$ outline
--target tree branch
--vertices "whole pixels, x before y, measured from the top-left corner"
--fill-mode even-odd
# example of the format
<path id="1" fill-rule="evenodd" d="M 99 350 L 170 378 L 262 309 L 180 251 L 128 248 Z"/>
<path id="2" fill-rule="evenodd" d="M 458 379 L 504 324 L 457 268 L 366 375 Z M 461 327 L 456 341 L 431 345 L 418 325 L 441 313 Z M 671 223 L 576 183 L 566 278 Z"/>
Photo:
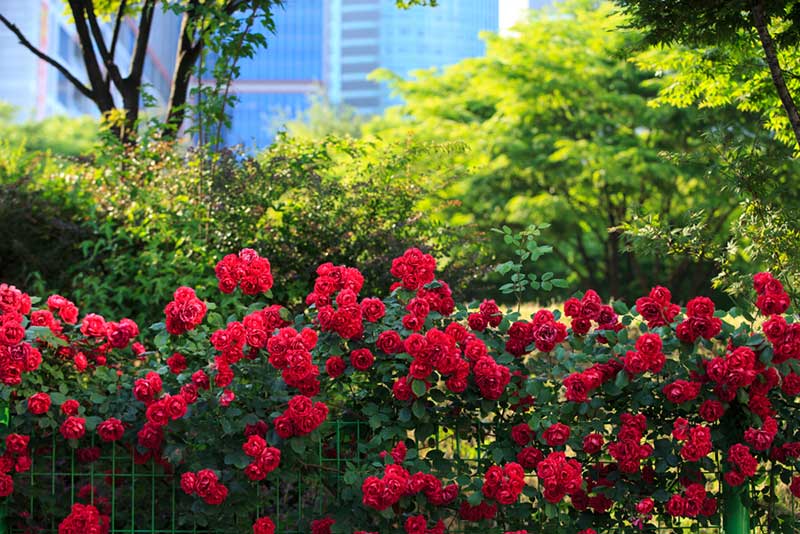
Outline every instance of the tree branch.
<path id="1" fill-rule="evenodd" d="M 85 0 L 69 0 L 69 4 L 71 9 L 76 30 L 81 46 L 82 54 L 88 77 L 92 87 L 93 99 L 102 113 L 112 110 L 114 107 L 113 97 L 110 92 L 105 90 L 102 73 L 99 66 L 92 42 L 92 38 L 86 21 L 87 9 Z"/>
<path id="2" fill-rule="evenodd" d="M 199 0 L 191 0 L 190 4 L 184 13 L 181 22 L 180 39 L 167 109 L 168 111 L 163 134 L 165 138 L 174 138 L 183 123 L 185 116 L 185 107 L 190 81 L 192 69 L 198 58 L 204 43 L 202 33 L 195 43 L 194 36 L 197 25 Z"/>
<path id="3" fill-rule="evenodd" d="M 92 34 L 97 45 L 101 57 L 106 68 L 106 77 L 104 85 L 108 91 L 109 85 L 109 80 L 112 79 L 119 89 L 121 85 L 122 79 L 118 68 L 114 61 L 114 56 L 107 48 L 93 8 L 93 2 L 90 0 L 85 6 L 86 14 Z"/>
<path id="4" fill-rule="evenodd" d="M 92 90 L 86 86 L 63 65 L 37 48 L 24 36 L 16 25 L 12 23 L 4 16 L 0 13 L 0 20 L 11 32 L 15 34 L 21 44 L 42 60 L 48 63 L 64 75 L 66 79 L 76 87 L 81 94 L 90 99 L 94 100 Z"/>
<path id="5" fill-rule="evenodd" d="M 787 87 L 779 61 L 773 40 L 768 28 L 768 21 L 765 14 L 763 0 L 759 0 L 753 4 L 751 11 L 754 24 L 767 60 L 774 86 L 776 87 L 779 97 L 788 117 L 798 145 L 800 148 L 800 114 Z"/>
<path id="6" fill-rule="evenodd" d="M 137 80 L 141 81 L 149 38 L 155 7 L 155 0 L 146 0 L 142 10 L 139 24 L 137 40 L 131 61 L 130 70 L 127 80 Z"/>
<path id="7" fill-rule="evenodd" d="M 115 57 L 116 46 L 118 41 L 119 34 L 121 27 L 121 23 L 124 17 L 124 13 L 127 2 L 127 0 L 121 0 L 119 8 L 117 14 L 113 31 L 112 38 L 110 46 L 110 51 L 109 53 L 113 61 Z"/>

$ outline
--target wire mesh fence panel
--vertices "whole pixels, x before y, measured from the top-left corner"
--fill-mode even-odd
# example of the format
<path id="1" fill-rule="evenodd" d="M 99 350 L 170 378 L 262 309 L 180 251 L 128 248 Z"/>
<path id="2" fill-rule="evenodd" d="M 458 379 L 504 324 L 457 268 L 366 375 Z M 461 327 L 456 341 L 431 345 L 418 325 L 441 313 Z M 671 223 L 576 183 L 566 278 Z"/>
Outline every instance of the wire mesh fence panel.
<path id="1" fill-rule="evenodd" d="M 367 454 L 364 444 L 375 431 L 363 421 L 331 421 L 325 424 L 320 442 L 309 446 L 316 447 L 316 460 L 291 471 L 276 470 L 261 482 L 249 482 L 238 472 L 227 483 L 240 485 L 235 493 L 252 503 L 250 515 L 226 516 L 225 505 L 220 507 L 220 524 L 200 524 L 194 511 L 205 505 L 195 496 L 186 495 L 180 488 L 181 468 L 147 459 L 119 445 L 99 444 L 92 439 L 86 447 L 74 448 L 56 436 L 42 442 L 31 443 L 32 463 L 30 471 L 15 478 L 15 491 L 6 504 L 6 529 L 12 534 L 57 534 L 60 520 L 68 515 L 73 503 L 91 504 L 109 518 L 110 534 L 207 534 L 223 532 L 251 533 L 255 517 L 270 515 L 280 534 L 308 533 L 310 522 L 354 501 L 360 494 L 360 480 L 348 480 L 348 473 L 373 463 L 376 459 Z M 486 454 L 494 438 L 491 422 L 454 428 L 440 427 L 425 428 L 408 437 L 417 443 L 417 454 L 430 462 L 436 475 L 454 481 L 460 475 L 480 476 L 485 467 L 498 460 Z M 785 482 L 767 475 L 749 488 L 755 504 L 751 508 L 750 531 L 759 534 L 800 532 L 796 504 Z M 521 502 L 530 504 L 530 518 L 526 525 L 506 523 L 501 513 L 493 522 L 471 523 L 455 518 L 446 523 L 447 532 L 455 534 L 491 533 L 524 528 L 531 534 L 575 534 L 579 529 L 573 518 L 556 506 L 557 519 L 549 516 L 546 527 L 543 507 L 524 496 Z M 671 519 L 661 514 L 632 526 L 628 517 L 605 519 L 602 527 L 595 527 L 599 533 L 618 534 L 637 532 L 719 534 L 723 532 L 721 511 L 702 522 L 686 518 Z M 722 493 L 719 472 L 707 475 L 707 489 L 718 496 Z M 527 483 L 535 487 L 538 481 L 530 476 Z"/>

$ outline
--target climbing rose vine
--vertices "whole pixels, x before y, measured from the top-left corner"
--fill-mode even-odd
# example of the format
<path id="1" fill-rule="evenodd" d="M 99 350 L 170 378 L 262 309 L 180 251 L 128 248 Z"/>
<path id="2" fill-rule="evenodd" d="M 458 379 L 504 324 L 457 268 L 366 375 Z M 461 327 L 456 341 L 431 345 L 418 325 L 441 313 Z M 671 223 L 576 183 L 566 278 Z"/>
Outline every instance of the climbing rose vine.
<path id="1" fill-rule="evenodd" d="M 709 297 L 695 296 L 682 307 L 665 287 L 655 287 L 630 308 L 622 302 L 607 302 L 593 289 L 569 298 L 560 309 L 541 309 L 529 316 L 503 309 L 491 297 L 469 304 L 457 304 L 447 283 L 436 278 L 436 259 L 415 248 L 393 260 L 389 271 L 398 279 L 383 296 L 362 295 L 364 279 L 356 267 L 324 263 L 315 270 L 314 288 L 301 308 L 292 310 L 270 301 L 273 276 L 269 260 L 246 248 L 223 258 L 215 267 L 219 293 L 200 294 L 186 285 L 164 299 L 164 316 L 142 326 L 126 318 L 103 318 L 56 294 L 41 300 L 7 284 L 0 285 L 0 388 L 11 414 L 0 459 L 0 496 L 8 502 L 12 524 L 26 531 L 57 523 L 60 533 L 104 532 L 131 527 L 136 520 L 134 472 L 147 472 L 159 478 L 152 490 L 173 504 L 167 517 L 153 511 L 153 520 L 218 532 L 266 534 L 299 529 L 318 534 L 392 532 L 423 534 L 476 530 L 515 534 L 554 531 L 558 523 L 583 534 L 621 526 L 637 531 L 670 519 L 703 525 L 717 521 L 721 502 L 751 484 L 753 505 L 780 494 L 776 486 L 800 497 L 800 441 L 794 420 L 800 386 L 800 326 L 788 312 L 791 304 L 781 282 L 765 272 L 753 276 L 754 317 L 746 309 L 721 312 Z M 38 456 L 52 457 L 54 473 L 72 470 L 74 476 L 52 475 L 46 483 L 29 473 Z M 56 494 L 75 495 L 70 503 L 55 498 Z M 31 510 L 31 497 L 45 503 Z"/>

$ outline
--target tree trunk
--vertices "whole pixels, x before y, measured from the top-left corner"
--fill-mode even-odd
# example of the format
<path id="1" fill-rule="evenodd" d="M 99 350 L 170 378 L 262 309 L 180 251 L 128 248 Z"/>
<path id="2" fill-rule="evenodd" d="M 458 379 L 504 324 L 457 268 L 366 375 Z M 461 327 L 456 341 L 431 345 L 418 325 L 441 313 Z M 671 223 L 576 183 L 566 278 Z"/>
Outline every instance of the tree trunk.
<path id="1" fill-rule="evenodd" d="M 800 148 L 800 114 L 786 85 L 782 70 L 780 66 L 773 40 L 769 32 L 768 25 L 769 22 L 765 16 L 763 0 L 755 3 L 751 11 L 755 28 L 756 28 L 762 47 L 764 51 L 773 82 L 788 118 L 796 139 L 798 147 Z"/>

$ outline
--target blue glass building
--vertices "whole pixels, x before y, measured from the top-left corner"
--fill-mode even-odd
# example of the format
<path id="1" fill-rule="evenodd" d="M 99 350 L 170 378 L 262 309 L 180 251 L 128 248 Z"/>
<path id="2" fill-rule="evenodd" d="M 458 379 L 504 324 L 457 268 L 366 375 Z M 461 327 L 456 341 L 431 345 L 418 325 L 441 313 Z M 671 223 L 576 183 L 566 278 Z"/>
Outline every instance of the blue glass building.
<path id="1" fill-rule="evenodd" d="M 275 34 L 271 34 L 259 28 L 267 37 L 268 47 L 257 52 L 254 58 L 242 60 L 240 64 L 241 74 L 231 85 L 231 92 L 240 99 L 231 111 L 232 126 L 223 133 L 225 144 L 242 144 L 246 146 L 266 146 L 274 136 L 276 119 L 294 116 L 309 106 L 310 96 L 324 93 L 326 54 L 326 12 L 324 0 L 285 0 L 283 8 L 279 7 L 274 10 Z"/>
<path id="2" fill-rule="evenodd" d="M 241 64 L 241 75 L 230 87 L 239 100 L 232 110 L 232 127 L 223 133 L 225 143 L 261 147 L 272 140 L 280 120 L 292 117 L 309 107 L 313 95 L 326 96 L 331 102 L 346 104 L 365 114 L 379 113 L 393 102 L 387 88 L 368 79 L 368 74 L 381 66 L 406 77 L 412 70 L 449 65 L 468 57 L 484 55 L 485 45 L 478 35 L 482 30 L 498 31 L 498 0 L 440 0 L 437 7 L 415 7 L 408 10 L 397 9 L 395 0 L 285 0 L 284 7 L 275 9 L 275 35 L 267 34 L 269 46 Z"/>
<path id="3" fill-rule="evenodd" d="M 414 70 L 450 65 L 468 57 L 482 56 L 485 52 L 485 44 L 479 37 L 480 31 L 499 31 L 499 0 L 441 0 L 436 8 L 418 6 L 405 10 L 398 9 L 394 0 L 331 0 L 331 59 L 329 96 L 333 102 L 341 102 L 356 108 L 363 113 L 377 113 L 394 102 L 386 88 L 368 80 L 367 75 L 378 67 L 386 68 L 397 74 L 406 77 Z"/>

